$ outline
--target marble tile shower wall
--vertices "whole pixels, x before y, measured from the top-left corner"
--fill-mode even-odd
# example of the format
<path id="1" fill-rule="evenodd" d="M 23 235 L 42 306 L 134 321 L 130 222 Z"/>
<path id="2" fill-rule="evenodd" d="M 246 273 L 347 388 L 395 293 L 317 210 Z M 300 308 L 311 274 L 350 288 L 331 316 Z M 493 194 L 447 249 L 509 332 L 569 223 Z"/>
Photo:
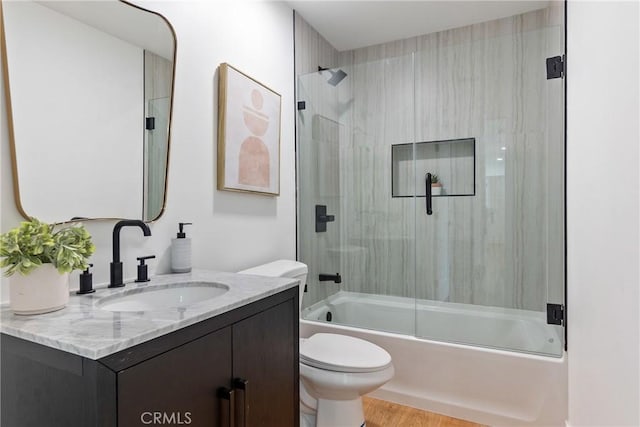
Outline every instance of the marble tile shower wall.
<path id="1" fill-rule="evenodd" d="M 563 187 L 564 165 L 562 81 L 545 79 L 545 58 L 563 53 L 562 10 L 552 7 L 504 19 L 341 53 L 339 63 L 349 74 L 339 93 L 338 105 L 351 106 L 338 114 L 339 142 L 341 266 L 345 290 L 542 311 L 547 301 L 561 295 L 563 276 Z M 433 216 L 424 215 L 424 198 L 391 198 L 391 144 L 475 137 L 476 141 L 476 196 L 434 198 Z"/>

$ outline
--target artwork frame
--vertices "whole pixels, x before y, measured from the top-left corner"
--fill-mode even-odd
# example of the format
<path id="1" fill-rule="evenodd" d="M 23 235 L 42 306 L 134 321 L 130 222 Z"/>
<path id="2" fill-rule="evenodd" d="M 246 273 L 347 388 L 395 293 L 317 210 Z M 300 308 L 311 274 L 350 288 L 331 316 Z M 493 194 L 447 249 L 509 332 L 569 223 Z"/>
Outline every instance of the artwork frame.
<path id="1" fill-rule="evenodd" d="M 232 191 L 276 196 L 280 195 L 280 150 L 281 128 L 281 95 L 253 78 L 226 63 L 222 63 L 219 67 L 218 96 L 218 116 L 217 185 L 218 190 Z"/>

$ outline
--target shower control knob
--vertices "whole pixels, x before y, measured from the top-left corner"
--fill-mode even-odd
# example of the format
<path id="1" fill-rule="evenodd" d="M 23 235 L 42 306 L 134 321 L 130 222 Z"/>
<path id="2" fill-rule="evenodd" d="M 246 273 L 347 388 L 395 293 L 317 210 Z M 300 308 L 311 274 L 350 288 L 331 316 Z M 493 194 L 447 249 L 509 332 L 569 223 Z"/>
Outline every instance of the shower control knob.
<path id="1" fill-rule="evenodd" d="M 315 230 L 317 232 L 326 232 L 327 227 L 326 223 L 335 221 L 335 216 L 327 214 L 327 205 L 315 205 L 315 217 L 316 221 Z"/>
<path id="2" fill-rule="evenodd" d="M 150 281 L 149 277 L 148 276 L 148 265 L 145 264 L 145 260 L 155 258 L 155 255 L 149 255 L 151 256 L 137 257 L 139 264 L 137 268 L 137 279 L 134 281 L 139 283 L 142 282 L 146 282 Z"/>

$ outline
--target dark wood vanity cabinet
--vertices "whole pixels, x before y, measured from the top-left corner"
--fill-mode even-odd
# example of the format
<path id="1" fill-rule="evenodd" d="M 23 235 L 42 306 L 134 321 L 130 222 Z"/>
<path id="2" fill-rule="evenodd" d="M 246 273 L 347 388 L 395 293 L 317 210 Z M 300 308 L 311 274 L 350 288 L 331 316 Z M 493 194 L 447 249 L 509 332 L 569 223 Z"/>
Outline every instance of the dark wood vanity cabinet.
<path id="1" fill-rule="evenodd" d="M 294 288 L 95 361 L 2 334 L 2 427 L 107 426 L 125 427 L 166 425 L 173 426 L 267 426 L 282 427 L 299 425 L 298 322 L 297 289 Z"/>
<path id="2" fill-rule="evenodd" d="M 198 426 L 217 426 L 222 422 L 222 409 L 217 390 L 230 385 L 232 369 L 231 328 L 227 327 L 124 370 L 117 374 L 118 426 L 125 427 L 143 425 L 165 419 L 173 425 L 189 423 Z"/>

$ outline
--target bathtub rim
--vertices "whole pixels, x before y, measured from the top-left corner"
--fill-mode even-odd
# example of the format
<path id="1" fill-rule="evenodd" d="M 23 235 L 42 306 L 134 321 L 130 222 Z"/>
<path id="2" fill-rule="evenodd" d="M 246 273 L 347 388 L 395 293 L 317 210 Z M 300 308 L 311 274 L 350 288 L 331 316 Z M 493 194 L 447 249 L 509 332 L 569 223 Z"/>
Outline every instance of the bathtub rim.
<path id="1" fill-rule="evenodd" d="M 546 318 L 546 313 L 540 311 L 474 304 L 422 299 L 415 299 L 411 297 L 405 297 L 393 295 L 374 294 L 358 292 L 339 290 L 339 291 L 301 310 L 301 315 L 304 315 L 328 303 L 338 303 L 343 299 L 355 299 L 369 301 L 384 300 L 385 306 L 412 305 L 417 304 L 427 306 L 438 311 L 473 311 L 473 315 L 479 315 L 483 316 L 492 315 L 499 315 L 505 317 L 515 317 L 519 319 L 523 319 L 537 321 L 544 321 Z M 409 302 L 415 302 L 411 305 Z"/>
<path id="2" fill-rule="evenodd" d="M 507 357 L 513 357 L 538 361 L 563 364 L 567 356 L 567 352 L 563 347 L 561 355 L 549 355 L 511 350 L 507 350 L 496 348 L 476 345 L 442 341 L 385 331 L 355 327 L 328 322 L 324 322 L 300 318 L 300 325 L 306 325 L 327 327 L 349 332 L 364 333 L 378 335 L 389 338 L 414 342 L 426 342 L 432 345 L 439 345 L 444 347 L 469 351 L 469 350 Z M 303 328 L 300 328 L 301 338 L 310 338 L 302 335 Z"/>

